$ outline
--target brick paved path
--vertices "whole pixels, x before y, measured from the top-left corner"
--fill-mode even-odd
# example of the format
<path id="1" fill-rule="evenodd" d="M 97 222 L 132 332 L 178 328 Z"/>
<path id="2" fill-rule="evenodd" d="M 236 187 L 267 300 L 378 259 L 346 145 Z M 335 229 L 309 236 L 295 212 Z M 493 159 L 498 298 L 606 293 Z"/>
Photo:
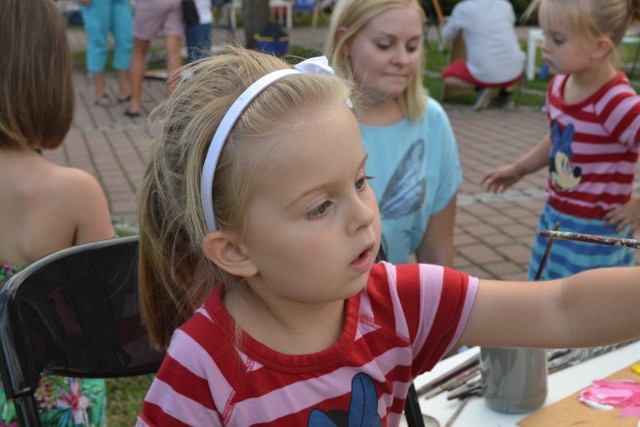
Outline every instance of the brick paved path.
<path id="1" fill-rule="evenodd" d="M 517 184 L 514 189 L 501 196 L 486 193 L 479 183 L 483 175 L 491 169 L 514 159 L 539 141 L 547 126 L 545 114 L 529 109 L 521 109 L 514 111 L 491 110 L 472 112 L 468 107 L 445 105 L 458 141 L 464 173 L 464 181 L 460 192 L 457 212 L 455 239 L 457 254 L 455 260 L 455 267 L 484 278 L 524 279 L 538 214 L 543 202 L 543 192 L 546 176 L 544 171 L 527 177 Z M 74 77 L 77 95 L 77 109 L 73 126 L 64 144 L 58 150 L 47 152 L 46 156 L 57 163 L 74 166 L 88 171 L 97 177 L 105 189 L 114 220 L 118 224 L 136 227 L 136 194 L 144 172 L 146 153 L 149 143 L 146 114 L 164 98 L 164 87 L 161 81 L 146 80 L 143 89 L 143 115 L 135 120 L 124 116 L 125 104 L 103 109 L 92 104 L 95 98 L 91 84 L 83 73 L 78 72 Z M 320 48 L 324 35 L 324 29 L 295 29 L 291 33 L 293 43 Z M 69 31 L 72 49 L 84 49 L 84 33 L 80 31 Z M 115 75 L 107 75 L 108 91 L 115 100 L 117 86 Z M 214 42 L 230 36 L 226 31 L 217 29 L 214 33 Z"/>

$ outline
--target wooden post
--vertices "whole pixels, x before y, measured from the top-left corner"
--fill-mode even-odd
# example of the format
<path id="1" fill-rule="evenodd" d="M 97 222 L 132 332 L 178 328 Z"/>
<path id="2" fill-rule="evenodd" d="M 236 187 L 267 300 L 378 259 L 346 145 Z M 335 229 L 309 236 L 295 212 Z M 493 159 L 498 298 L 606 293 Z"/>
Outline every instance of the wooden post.
<path id="1" fill-rule="evenodd" d="M 269 2 L 265 0 L 242 0 L 242 6 L 244 21 L 245 47 L 253 49 L 256 45 L 254 37 L 255 34 L 260 32 L 268 22 L 270 18 L 270 11 Z"/>
<path id="2" fill-rule="evenodd" d="M 440 0 L 432 0 L 435 9 L 439 24 L 441 26 L 445 25 L 445 22 L 441 7 L 439 1 Z"/>

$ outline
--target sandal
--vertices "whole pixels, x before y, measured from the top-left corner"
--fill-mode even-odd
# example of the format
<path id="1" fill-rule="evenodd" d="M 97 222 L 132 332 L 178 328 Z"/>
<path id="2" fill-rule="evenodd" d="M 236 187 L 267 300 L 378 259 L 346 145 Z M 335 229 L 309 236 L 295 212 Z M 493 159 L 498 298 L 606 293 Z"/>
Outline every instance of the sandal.
<path id="1" fill-rule="evenodd" d="M 107 95 L 106 93 L 102 95 L 93 103 L 97 106 L 106 107 L 110 107 L 111 105 L 111 99 L 108 94 Z"/>
<path id="2" fill-rule="evenodd" d="M 142 114 L 139 112 L 133 112 L 127 109 L 124 113 L 125 115 L 131 118 L 139 117 Z"/>
<path id="3" fill-rule="evenodd" d="M 131 95 L 129 95 L 123 98 L 117 98 L 117 102 L 121 104 L 127 102 L 129 102 L 131 99 Z"/>

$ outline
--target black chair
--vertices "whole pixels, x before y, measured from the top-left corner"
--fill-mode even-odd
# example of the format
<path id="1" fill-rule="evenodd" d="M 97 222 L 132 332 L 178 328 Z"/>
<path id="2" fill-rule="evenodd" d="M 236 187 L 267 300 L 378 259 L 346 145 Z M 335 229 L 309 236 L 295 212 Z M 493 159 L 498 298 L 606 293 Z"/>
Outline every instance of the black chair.
<path id="1" fill-rule="evenodd" d="M 418 399 L 417 392 L 413 383 L 411 384 L 406 399 L 404 413 L 408 427 L 425 427 L 424 421 Z M 382 243 L 375 260 L 377 262 L 387 260 L 386 256 Z"/>
<path id="2" fill-rule="evenodd" d="M 40 259 L 12 277 L 0 292 L 0 371 L 7 397 L 14 399 L 19 425 L 24 426 L 41 426 L 34 394 L 41 378 L 45 375 L 59 375 L 84 378 L 105 378 L 143 375 L 156 372 L 165 354 L 151 348 L 146 330 L 142 326 L 139 312 L 137 288 L 137 267 L 138 237 L 134 236 L 90 243 L 69 248 Z"/>

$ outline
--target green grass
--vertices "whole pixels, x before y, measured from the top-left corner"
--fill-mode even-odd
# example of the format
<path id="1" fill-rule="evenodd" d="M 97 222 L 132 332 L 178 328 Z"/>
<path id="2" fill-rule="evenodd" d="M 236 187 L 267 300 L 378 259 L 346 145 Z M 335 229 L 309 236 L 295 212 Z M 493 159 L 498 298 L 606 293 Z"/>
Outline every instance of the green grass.
<path id="1" fill-rule="evenodd" d="M 149 58 L 147 65 L 150 69 L 165 67 L 164 48 L 151 46 L 147 58 Z M 74 70 L 82 72 L 86 72 L 86 51 L 77 51 L 72 53 L 72 61 Z M 107 59 L 105 72 L 112 72 L 116 71 L 112 68 L 114 53 L 114 49 L 109 49 L 107 53 Z"/>
<path id="2" fill-rule="evenodd" d="M 140 413 L 143 400 L 146 393 L 154 377 L 153 375 L 144 375 L 146 376 L 106 379 L 107 391 L 107 420 L 110 427 L 121 427 L 135 425 L 137 415 Z"/>

